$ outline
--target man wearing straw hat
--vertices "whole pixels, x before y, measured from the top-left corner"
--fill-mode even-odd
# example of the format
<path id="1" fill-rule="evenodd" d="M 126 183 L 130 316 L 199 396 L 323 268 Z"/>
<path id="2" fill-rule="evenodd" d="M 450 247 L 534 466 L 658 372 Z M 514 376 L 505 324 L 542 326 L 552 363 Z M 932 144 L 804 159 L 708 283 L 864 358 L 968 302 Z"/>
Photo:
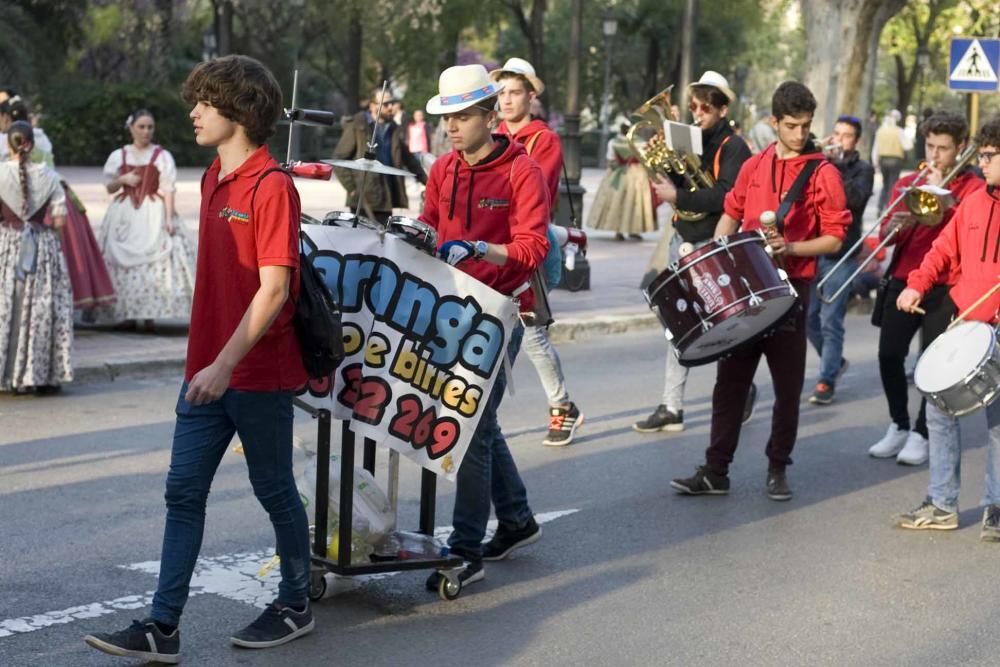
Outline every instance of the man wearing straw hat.
<path id="1" fill-rule="evenodd" d="M 497 129 L 498 133 L 506 135 L 525 147 L 526 152 L 540 167 L 547 187 L 550 207 L 554 211 L 559 191 L 560 176 L 563 166 L 562 146 L 559 137 L 541 118 L 532 118 L 531 105 L 545 89 L 544 82 L 536 75 L 534 67 L 527 61 L 517 57 L 509 59 L 502 68 L 490 71 L 490 79 L 504 85 L 498 97 L 502 121 Z M 543 443 L 549 446 L 565 446 L 571 443 L 584 418 L 580 410 L 570 399 L 558 354 L 549 339 L 547 327 L 551 319 L 547 312 L 540 313 L 525 313 L 524 348 L 535 367 L 547 395 L 550 416 L 549 429 Z M 553 263 L 558 267 L 561 259 L 558 247 L 550 234 L 550 249 L 545 261 L 546 267 Z M 535 290 L 544 290 L 547 286 L 537 282 Z M 545 299 L 545 294 L 536 294 L 536 300 Z"/>
<path id="2" fill-rule="evenodd" d="M 548 250 L 546 231 L 550 214 L 548 193 L 539 165 L 528 157 L 523 146 L 503 135 L 490 134 L 497 120 L 496 99 L 504 84 L 491 81 L 482 65 L 448 67 L 439 78 L 439 94 L 427 101 L 426 112 L 442 116 L 453 150 L 435 161 L 428 180 L 422 220 L 438 230 L 439 257 L 494 289 L 519 301 L 520 312 L 529 311 L 534 303 L 529 281 Z M 503 559 L 515 549 L 536 541 L 542 535 L 528 504 L 526 491 L 497 420 L 497 410 L 508 378 L 502 367 L 458 472 L 452 534 L 449 539 L 450 550 L 468 563 L 459 576 L 464 585 L 484 579 L 482 562 L 487 552 L 492 560 Z M 499 525 L 495 536 L 488 545 L 482 545 L 492 501 Z M 520 346 L 523 330 L 519 323 L 512 332 L 506 353 L 512 362 Z M 427 581 L 428 589 L 437 590 L 441 575 L 435 572 Z"/>

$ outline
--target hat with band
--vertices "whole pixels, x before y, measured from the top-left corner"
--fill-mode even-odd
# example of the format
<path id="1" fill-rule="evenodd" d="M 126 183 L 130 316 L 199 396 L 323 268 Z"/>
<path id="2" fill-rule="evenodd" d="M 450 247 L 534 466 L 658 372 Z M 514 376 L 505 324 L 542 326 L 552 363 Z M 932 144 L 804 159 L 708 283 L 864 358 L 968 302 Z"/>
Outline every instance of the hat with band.
<path id="1" fill-rule="evenodd" d="M 426 111 L 431 114 L 439 115 L 457 112 L 497 96 L 503 87 L 502 83 L 491 81 L 485 68 L 481 65 L 451 66 L 439 76 L 439 94 L 431 98 L 426 105 Z"/>

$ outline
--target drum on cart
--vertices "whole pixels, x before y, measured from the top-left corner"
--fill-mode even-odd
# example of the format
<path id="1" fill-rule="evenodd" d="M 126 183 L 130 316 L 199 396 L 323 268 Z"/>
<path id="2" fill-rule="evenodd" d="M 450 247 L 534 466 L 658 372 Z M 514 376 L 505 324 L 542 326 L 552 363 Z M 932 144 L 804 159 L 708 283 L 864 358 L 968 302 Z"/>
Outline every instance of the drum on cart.
<path id="1" fill-rule="evenodd" d="M 797 302 L 797 293 L 783 270 L 777 268 L 767 250 L 766 239 L 760 231 L 738 233 L 721 238 L 690 253 L 660 273 L 643 292 L 649 305 L 665 328 L 681 364 L 687 366 L 707 364 L 755 342 L 772 331 L 793 312 Z"/>
<path id="2" fill-rule="evenodd" d="M 386 227 L 388 232 L 406 241 L 415 247 L 431 255 L 436 257 L 437 243 L 437 232 L 433 227 L 419 220 L 403 216 L 389 216 Z"/>

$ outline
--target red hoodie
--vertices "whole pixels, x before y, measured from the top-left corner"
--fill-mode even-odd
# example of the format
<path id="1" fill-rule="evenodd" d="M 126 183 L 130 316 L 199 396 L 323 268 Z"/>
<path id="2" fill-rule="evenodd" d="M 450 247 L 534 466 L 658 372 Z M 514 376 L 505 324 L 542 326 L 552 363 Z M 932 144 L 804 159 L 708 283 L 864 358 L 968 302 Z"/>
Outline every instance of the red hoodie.
<path id="1" fill-rule="evenodd" d="M 524 147 L 502 135 L 493 135 L 498 144 L 493 154 L 484 161 L 470 166 L 458 151 L 453 151 L 434 161 L 426 188 L 424 209 L 420 219 L 437 229 L 439 245 L 452 240 L 483 241 L 506 246 L 508 254 L 506 265 L 501 266 L 474 259 L 465 260 L 456 267 L 503 294 L 511 294 L 527 282 L 548 251 L 547 229 L 550 213 L 547 191 L 539 166 L 526 155 Z M 530 310 L 534 299 L 530 289 L 519 294 L 521 312 Z"/>
<path id="2" fill-rule="evenodd" d="M 529 156 L 541 167 L 544 180 L 548 189 L 550 208 L 554 210 L 558 196 L 560 177 L 563 161 L 561 142 L 558 134 L 550 129 L 545 122 L 535 118 L 513 135 L 513 139 L 525 147 Z M 510 136 L 510 132 L 504 120 L 497 129 L 497 133 Z"/>
<path id="3" fill-rule="evenodd" d="M 924 294 L 948 275 L 956 277 L 949 294 L 961 314 L 1000 280 L 1000 202 L 995 193 L 983 187 L 968 195 L 954 211 L 952 218 L 939 233 L 917 269 L 909 273 L 906 285 Z M 1000 293 L 995 293 L 966 317 L 972 321 L 998 322 L 997 312 L 1000 307 Z"/>
<path id="4" fill-rule="evenodd" d="M 910 272 L 919 267 L 923 258 L 956 211 L 956 206 L 945 212 L 941 223 L 933 228 L 918 223 L 899 232 L 889 245 L 895 245 L 894 253 L 900 253 L 891 277 L 906 281 Z M 970 169 L 965 171 L 953 179 L 948 186 L 954 195 L 958 204 L 968 195 L 984 188 L 985 181 Z M 893 201 L 906 189 L 912 186 L 918 174 L 915 172 L 897 180 L 890 201 Z M 904 197 L 883 219 L 880 235 L 884 236 L 890 227 L 891 213 L 908 211 Z M 957 278 L 957 273 L 953 275 L 941 275 L 941 283 L 951 285 Z"/>
<path id="5" fill-rule="evenodd" d="M 806 164 L 812 160 L 824 160 L 814 172 L 799 198 L 790 208 L 784 220 L 784 238 L 788 241 L 801 241 L 823 236 L 831 236 L 843 240 L 853 217 L 847 207 L 840 171 L 819 152 L 806 153 L 789 159 L 778 159 L 773 144 L 743 163 L 733 189 L 727 194 L 724 204 L 725 214 L 736 220 L 742 220 L 741 231 L 760 230 L 759 217 L 765 211 L 777 212 L 782 199 Z M 816 274 L 816 257 L 785 257 L 785 263 L 789 278 L 797 280 L 811 280 Z"/>

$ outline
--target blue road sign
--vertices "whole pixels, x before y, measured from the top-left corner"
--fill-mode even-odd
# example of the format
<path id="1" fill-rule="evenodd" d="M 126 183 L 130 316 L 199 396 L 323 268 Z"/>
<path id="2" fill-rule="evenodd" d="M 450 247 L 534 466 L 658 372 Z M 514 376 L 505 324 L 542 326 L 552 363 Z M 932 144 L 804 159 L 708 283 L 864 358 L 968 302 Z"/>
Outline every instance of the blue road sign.
<path id="1" fill-rule="evenodd" d="M 970 92 L 994 92 L 998 90 L 1000 65 L 1000 39 L 982 38 L 952 38 L 950 48 L 948 87 L 952 90 Z"/>

